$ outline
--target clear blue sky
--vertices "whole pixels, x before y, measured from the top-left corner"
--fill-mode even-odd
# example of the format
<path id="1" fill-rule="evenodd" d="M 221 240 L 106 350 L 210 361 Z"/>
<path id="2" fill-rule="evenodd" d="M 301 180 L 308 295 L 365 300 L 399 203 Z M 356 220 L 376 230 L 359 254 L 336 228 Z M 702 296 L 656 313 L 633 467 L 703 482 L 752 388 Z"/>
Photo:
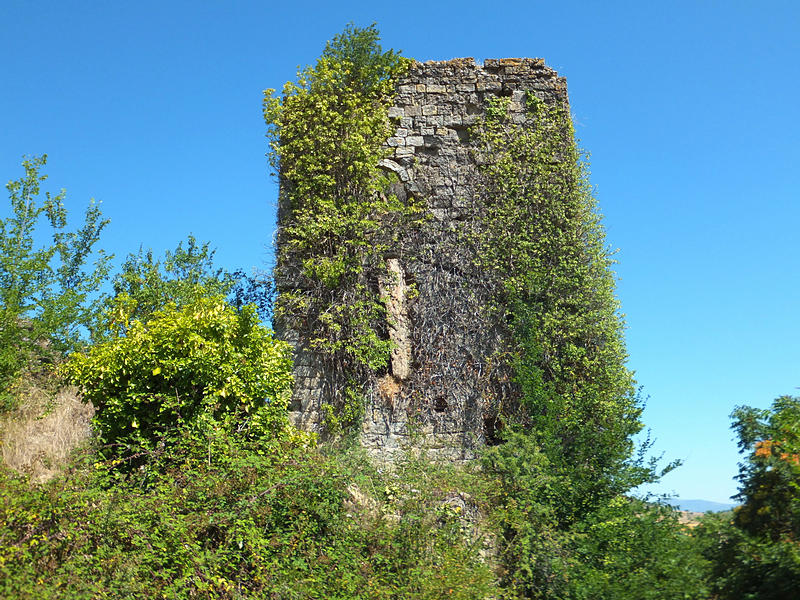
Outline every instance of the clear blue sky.
<path id="1" fill-rule="evenodd" d="M 326 42 L 350 21 L 363 26 L 377 21 L 385 45 L 416 59 L 540 57 L 566 77 L 581 144 L 592 153 L 592 175 L 611 245 L 618 249 L 619 296 L 627 316 L 630 365 L 650 399 L 644 417 L 666 458 L 683 458 L 685 465 L 665 479 L 662 488 L 684 497 L 724 501 L 734 492 L 737 455 L 727 417 L 735 405 L 767 406 L 777 395 L 800 393 L 800 338 L 798 249 L 800 146 L 800 5 L 797 1 L 557 2 L 233 2 L 69 2 L 4 0 L 0 5 L 0 179 L 17 179 L 21 155 L 49 153 L 49 189 L 67 188 L 70 209 L 76 217 L 90 197 L 98 198 L 112 223 L 102 244 L 119 258 L 143 245 L 161 253 L 191 233 L 216 245 L 223 267 L 266 267 L 271 259 L 277 189 L 269 173 L 260 107 L 263 88 L 280 87 L 300 66 L 313 62 Z"/>

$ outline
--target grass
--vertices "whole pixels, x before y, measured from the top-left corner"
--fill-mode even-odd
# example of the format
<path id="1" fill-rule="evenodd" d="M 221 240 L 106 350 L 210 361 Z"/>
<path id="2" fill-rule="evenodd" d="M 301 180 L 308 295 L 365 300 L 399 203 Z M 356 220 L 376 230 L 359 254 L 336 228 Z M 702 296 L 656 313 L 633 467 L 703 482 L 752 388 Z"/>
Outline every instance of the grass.
<path id="1" fill-rule="evenodd" d="M 0 457 L 5 465 L 18 472 L 27 474 L 31 481 L 39 483 L 50 479 L 64 468 L 72 451 L 89 438 L 91 432 L 90 423 L 94 410 L 91 405 L 83 402 L 74 387 L 64 386 L 55 389 L 47 382 L 25 379 L 15 389 L 17 400 L 13 409 L 0 415 Z"/>

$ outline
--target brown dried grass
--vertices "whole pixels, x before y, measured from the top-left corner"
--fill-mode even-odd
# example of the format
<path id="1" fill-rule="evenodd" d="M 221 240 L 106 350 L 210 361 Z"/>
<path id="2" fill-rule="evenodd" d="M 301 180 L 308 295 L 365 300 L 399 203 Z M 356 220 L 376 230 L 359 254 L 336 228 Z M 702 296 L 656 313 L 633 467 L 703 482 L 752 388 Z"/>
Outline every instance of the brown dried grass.
<path id="1" fill-rule="evenodd" d="M 75 387 L 61 387 L 54 394 L 33 382 L 27 382 L 18 388 L 19 400 L 16 408 L 0 417 L 0 457 L 7 466 L 19 472 L 28 474 L 32 482 L 43 482 L 53 477 L 65 466 L 72 451 L 87 440 L 91 434 L 90 421 L 94 413 L 94 408 L 81 400 Z"/>
<path id="2" fill-rule="evenodd" d="M 379 379 L 377 383 L 377 390 L 380 396 L 388 406 L 393 407 L 396 398 L 401 391 L 402 387 L 401 381 L 390 374 L 387 374 Z"/>

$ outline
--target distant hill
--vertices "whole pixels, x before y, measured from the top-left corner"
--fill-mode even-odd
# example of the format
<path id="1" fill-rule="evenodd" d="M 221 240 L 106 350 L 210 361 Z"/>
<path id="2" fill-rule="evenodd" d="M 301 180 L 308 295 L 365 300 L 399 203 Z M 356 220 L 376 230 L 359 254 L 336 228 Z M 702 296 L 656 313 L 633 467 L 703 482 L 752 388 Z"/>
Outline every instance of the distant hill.
<path id="1" fill-rule="evenodd" d="M 675 498 L 668 500 L 668 504 L 674 506 L 683 511 L 702 513 L 709 511 L 714 512 L 721 512 L 733 509 L 738 504 L 734 503 L 723 503 L 699 499 L 686 499 Z"/>

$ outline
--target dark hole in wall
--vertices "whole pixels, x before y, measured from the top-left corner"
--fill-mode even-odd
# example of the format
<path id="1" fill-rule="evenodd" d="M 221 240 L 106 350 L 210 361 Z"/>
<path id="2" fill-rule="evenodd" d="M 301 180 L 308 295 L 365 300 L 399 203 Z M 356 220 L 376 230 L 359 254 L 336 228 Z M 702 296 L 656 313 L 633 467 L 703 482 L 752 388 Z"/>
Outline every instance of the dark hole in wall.
<path id="1" fill-rule="evenodd" d="M 484 112 L 481 106 L 473 103 L 468 103 L 466 107 L 466 115 L 476 115 L 481 114 Z"/>
<path id="2" fill-rule="evenodd" d="M 432 135 L 424 135 L 424 143 L 426 148 L 437 149 L 441 148 L 443 144 L 443 141 L 440 136 Z"/>
<path id="3" fill-rule="evenodd" d="M 444 397 L 440 396 L 435 399 L 433 405 L 433 409 L 437 412 L 443 412 L 447 410 L 449 405 Z"/>
<path id="4" fill-rule="evenodd" d="M 428 156 L 432 157 L 438 155 L 439 147 L 425 146 L 426 147 L 421 147 L 417 149 L 417 155 Z"/>
<path id="5" fill-rule="evenodd" d="M 484 416 L 483 423 L 484 435 L 486 442 L 486 444 L 491 446 L 500 444 L 502 441 L 501 433 L 504 425 L 497 415 L 494 414 L 490 415 Z"/>

